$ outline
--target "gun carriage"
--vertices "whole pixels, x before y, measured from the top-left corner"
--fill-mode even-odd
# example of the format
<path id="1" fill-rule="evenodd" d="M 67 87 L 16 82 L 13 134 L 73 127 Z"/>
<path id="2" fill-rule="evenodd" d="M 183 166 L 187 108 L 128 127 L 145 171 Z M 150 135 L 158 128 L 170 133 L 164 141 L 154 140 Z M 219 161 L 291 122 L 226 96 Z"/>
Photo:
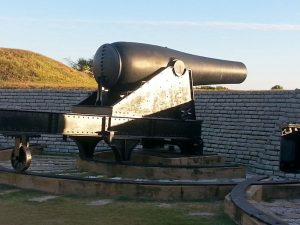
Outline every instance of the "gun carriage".
<path id="1" fill-rule="evenodd" d="M 144 149 L 161 148 L 167 145 L 178 146 L 182 154 L 202 154 L 201 121 L 196 119 L 195 110 L 193 86 L 200 85 L 242 83 L 246 77 L 246 68 L 243 63 L 209 58 L 189 54 L 163 47 L 139 43 L 122 42 L 102 45 L 97 51 L 94 58 L 94 75 L 98 85 L 98 90 L 94 92 L 86 99 L 77 105 L 73 106 L 71 113 L 60 113 L 13 110 L 0 110 L 0 133 L 15 138 L 15 148 L 12 153 L 11 161 L 14 168 L 19 171 L 24 171 L 30 166 L 31 156 L 29 145 L 29 139 L 43 134 L 61 134 L 65 137 L 70 137 L 77 143 L 80 159 L 92 159 L 95 148 L 99 141 L 104 140 L 113 151 L 116 160 L 120 162 L 129 160 L 132 152 L 136 145 L 141 144 Z"/>

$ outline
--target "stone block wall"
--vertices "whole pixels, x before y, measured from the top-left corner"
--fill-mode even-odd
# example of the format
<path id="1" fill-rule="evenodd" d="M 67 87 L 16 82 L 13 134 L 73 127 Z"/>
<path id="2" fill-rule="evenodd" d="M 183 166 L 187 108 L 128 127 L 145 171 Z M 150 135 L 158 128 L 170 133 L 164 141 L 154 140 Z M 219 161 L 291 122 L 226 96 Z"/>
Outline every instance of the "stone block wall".
<path id="1" fill-rule="evenodd" d="M 229 160 L 249 166 L 250 170 L 258 174 L 281 176 L 292 178 L 300 178 L 300 174 L 285 174 L 279 170 L 281 131 L 282 127 L 290 123 L 300 123 L 300 89 L 293 91 L 248 91 L 204 92 L 200 91 L 195 93 L 195 99 L 197 118 L 203 120 L 202 131 L 202 137 L 204 141 L 204 151 L 225 154 Z"/>
<path id="2" fill-rule="evenodd" d="M 202 130 L 202 137 L 204 141 L 204 151 L 224 154 L 229 160 L 249 166 L 250 170 L 258 174 L 262 174 L 280 176 L 291 178 L 300 178 L 300 174 L 282 173 L 279 169 L 280 139 L 281 141 L 281 127 L 290 123 L 300 123 L 300 90 L 293 91 L 228 91 L 224 92 L 198 91 L 195 92 L 195 99 L 197 118 L 203 121 Z M 17 109 L 56 112 L 69 112 L 71 107 L 87 97 L 92 91 L 80 90 L 59 90 L 37 89 L 28 90 L 14 89 L 0 89 L 0 109 Z M 78 152 L 77 148 L 75 144 L 72 140 L 63 141 L 61 135 L 43 135 L 32 142 L 47 145 L 47 151 L 54 152 Z M 0 147 L 13 146 L 13 140 L 0 135 Z M 104 148 L 106 145 L 102 142 L 98 144 L 98 149 Z"/>

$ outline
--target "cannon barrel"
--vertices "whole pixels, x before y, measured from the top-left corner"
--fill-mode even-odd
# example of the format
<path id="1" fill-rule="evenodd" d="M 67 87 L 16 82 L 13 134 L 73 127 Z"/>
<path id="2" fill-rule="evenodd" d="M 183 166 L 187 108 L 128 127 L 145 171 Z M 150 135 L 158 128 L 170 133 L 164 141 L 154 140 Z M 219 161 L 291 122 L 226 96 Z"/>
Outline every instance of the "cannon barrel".
<path id="1" fill-rule="evenodd" d="M 116 42 L 111 44 L 105 44 L 99 47 L 94 57 L 94 75 L 97 82 L 102 86 L 110 90 L 123 91 L 127 91 L 131 90 L 137 86 L 142 82 L 150 78 L 163 68 L 167 67 L 172 59 L 177 59 L 183 61 L 186 67 L 192 70 L 193 85 L 230 84 L 241 83 L 246 79 L 247 70 L 244 64 L 240 62 L 229 61 L 210 58 L 189 54 L 164 47 L 140 43 L 124 42 Z"/>

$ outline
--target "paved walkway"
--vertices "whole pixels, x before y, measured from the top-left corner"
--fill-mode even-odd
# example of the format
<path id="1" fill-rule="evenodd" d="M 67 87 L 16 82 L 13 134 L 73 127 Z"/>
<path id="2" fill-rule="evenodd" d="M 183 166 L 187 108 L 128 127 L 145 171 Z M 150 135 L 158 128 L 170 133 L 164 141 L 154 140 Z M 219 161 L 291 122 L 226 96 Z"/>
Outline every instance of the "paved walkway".
<path id="1" fill-rule="evenodd" d="M 256 206 L 260 208 L 266 212 L 270 212 L 282 220 L 286 222 L 291 225 L 300 225 L 300 199 L 276 199 L 278 200 L 274 200 L 271 202 L 263 202 L 255 203 Z"/>

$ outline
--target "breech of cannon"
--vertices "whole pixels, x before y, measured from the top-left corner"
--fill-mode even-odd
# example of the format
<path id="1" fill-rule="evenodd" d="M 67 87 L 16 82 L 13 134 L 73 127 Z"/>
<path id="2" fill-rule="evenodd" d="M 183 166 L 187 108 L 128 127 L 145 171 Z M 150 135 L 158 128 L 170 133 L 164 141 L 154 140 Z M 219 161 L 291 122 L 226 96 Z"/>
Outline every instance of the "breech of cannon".
<path id="1" fill-rule="evenodd" d="M 168 66 L 172 60 L 177 59 L 183 61 L 186 67 L 192 71 L 193 85 L 230 84 L 240 83 L 245 80 L 247 72 L 245 65 L 240 62 L 229 61 L 204 57 L 185 53 L 164 47 L 140 43 L 124 42 L 114 42 L 116 43 L 102 45 L 97 51 L 94 58 L 94 73 L 96 81 L 101 85 L 112 92 L 118 93 L 132 90 L 139 86 L 142 82 L 148 80 L 160 71 Z"/>

